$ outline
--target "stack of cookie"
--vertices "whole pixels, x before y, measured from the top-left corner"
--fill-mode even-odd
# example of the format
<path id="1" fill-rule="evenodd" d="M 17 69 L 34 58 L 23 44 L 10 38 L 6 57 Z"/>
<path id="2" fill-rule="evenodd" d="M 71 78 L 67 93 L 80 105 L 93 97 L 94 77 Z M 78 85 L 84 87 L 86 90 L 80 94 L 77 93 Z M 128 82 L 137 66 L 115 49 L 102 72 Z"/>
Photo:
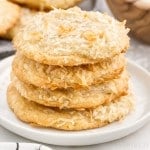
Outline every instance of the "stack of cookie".
<path id="1" fill-rule="evenodd" d="M 66 130 L 80 130 L 100 127 L 123 118 L 132 110 L 133 104 L 133 99 L 128 84 L 128 74 L 126 68 L 126 61 L 124 55 L 129 45 L 129 39 L 127 35 L 128 31 L 122 22 L 119 22 L 108 16 L 97 12 L 86 12 L 76 7 L 66 10 L 56 9 L 46 14 L 39 14 L 28 20 L 26 24 L 15 37 L 14 42 L 17 52 L 12 65 L 12 72 L 11 77 L 12 81 L 8 87 L 7 96 L 9 106 L 14 112 L 19 119 L 30 124 L 44 127 L 48 127 Z"/>

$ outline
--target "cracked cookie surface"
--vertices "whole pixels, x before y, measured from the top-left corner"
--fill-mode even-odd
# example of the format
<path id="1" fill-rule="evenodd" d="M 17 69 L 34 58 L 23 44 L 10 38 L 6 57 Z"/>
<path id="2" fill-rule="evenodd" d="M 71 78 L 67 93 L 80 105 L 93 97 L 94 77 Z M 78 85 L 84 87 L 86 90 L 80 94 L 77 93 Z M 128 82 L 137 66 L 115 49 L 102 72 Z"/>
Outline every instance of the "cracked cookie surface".
<path id="1" fill-rule="evenodd" d="M 111 17 L 105 14 L 101 14 L 100 12 L 94 12 L 82 11 L 79 7 L 75 7 L 67 10 L 56 9 L 48 13 L 35 15 L 32 19 L 28 20 L 27 24 L 17 34 L 14 39 L 14 45 L 18 51 L 19 51 L 27 57 L 38 62 L 43 64 L 63 66 L 75 66 L 83 64 L 92 64 L 106 60 L 107 60 L 121 53 L 126 51 L 129 45 L 129 39 L 127 35 L 128 31 L 125 27 L 124 22 L 119 22 Z"/>

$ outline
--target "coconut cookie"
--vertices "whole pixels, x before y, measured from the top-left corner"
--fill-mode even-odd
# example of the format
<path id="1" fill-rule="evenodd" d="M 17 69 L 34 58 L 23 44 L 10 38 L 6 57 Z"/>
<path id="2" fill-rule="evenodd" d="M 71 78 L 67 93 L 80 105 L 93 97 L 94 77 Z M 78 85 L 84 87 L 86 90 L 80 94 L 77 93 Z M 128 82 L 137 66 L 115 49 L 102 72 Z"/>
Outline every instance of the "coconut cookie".
<path id="1" fill-rule="evenodd" d="M 93 12 L 83 11 L 79 8 L 75 7 L 67 10 L 56 9 L 48 13 L 35 15 L 32 19 L 28 20 L 26 24 L 14 38 L 14 45 L 18 51 L 19 51 L 27 57 L 36 61 L 40 63 L 51 65 L 66 66 L 74 66 L 84 64 L 91 64 L 110 59 L 116 55 L 126 51 L 129 45 L 129 39 L 127 35 L 129 30 L 124 27 L 124 22 L 119 22 L 113 18 L 99 12 Z"/>
<path id="2" fill-rule="evenodd" d="M 10 0 L 10 1 L 23 5 L 28 7 L 33 8 L 40 10 L 50 10 L 54 8 L 59 8 L 66 9 L 70 7 L 74 6 L 80 2 L 82 0 Z"/>
<path id="3" fill-rule="evenodd" d="M 15 58 L 14 59 L 12 67 L 15 74 L 19 79 L 29 84 L 32 84 L 39 87 L 45 88 L 49 88 L 52 90 L 59 88 L 66 88 L 70 87 L 74 88 L 89 87 L 90 85 L 102 83 L 114 78 L 118 78 L 120 75 L 126 64 L 126 61 L 123 54 L 116 56 L 108 61 L 103 61 L 105 62 L 95 64 L 85 65 L 70 67 L 65 67 L 45 65 L 36 62 L 32 60 L 27 58 L 19 53 L 17 53 Z"/>
<path id="4" fill-rule="evenodd" d="M 10 85 L 7 92 L 7 97 L 8 103 L 10 107 L 14 112 L 17 117 L 21 120 L 30 124 L 33 124 L 44 127 L 48 127 L 60 129 L 65 130 L 80 130 L 94 128 L 100 127 L 115 121 L 121 120 L 123 118 L 132 110 L 133 106 L 133 97 L 130 95 L 124 96 L 120 98 L 115 102 L 111 102 L 110 104 L 102 105 L 94 109 L 83 110 L 79 110 L 67 109 L 61 110 L 57 108 L 52 108 L 43 106 L 33 102 L 29 101 L 21 96 L 17 91 L 12 85 Z"/>
<path id="5" fill-rule="evenodd" d="M 2 37 L 6 34 L 8 30 L 14 26 L 17 22 L 19 18 L 20 14 L 20 7 L 12 3 L 5 0 L 0 0 L 0 37 Z"/>
<path id="6" fill-rule="evenodd" d="M 88 108 L 95 107 L 99 105 L 104 103 L 108 103 L 121 96 L 127 94 L 128 86 L 128 75 L 125 70 L 120 77 L 120 78 L 112 80 L 103 84 L 90 86 L 88 89 L 82 89 L 76 90 L 69 88 L 65 90 L 66 89 L 60 89 L 52 91 L 49 89 L 43 89 L 36 87 L 32 85 L 26 84 L 23 82 L 19 80 L 13 74 L 12 77 L 12 81 L 13 85 L 18 91 L 22 96 L 30 100 L 46 106 L 56 107 L 63 108 Z"/>

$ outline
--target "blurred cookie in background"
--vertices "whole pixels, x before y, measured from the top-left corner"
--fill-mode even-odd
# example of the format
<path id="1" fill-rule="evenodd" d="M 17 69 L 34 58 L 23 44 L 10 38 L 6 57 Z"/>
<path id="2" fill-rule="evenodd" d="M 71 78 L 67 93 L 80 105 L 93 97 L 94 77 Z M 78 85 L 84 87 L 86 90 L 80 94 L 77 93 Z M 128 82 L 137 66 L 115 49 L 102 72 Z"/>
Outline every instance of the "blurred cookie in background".
<path id="1" fill-rule="evenodd" d="M 150 44 L 150 1 L 148 0 L 112 0 L 107 0 L 108 5 L 110 8 L 115 17 L 121 21 L 125 19 L 127 20 L 127 25 L 131 30 L 132 35 L 138 39 L 149 44 Z"/>
<path id="2" fill-rule="evenodd" d="M 74 6 L 80 2 L 82 0 L 37 0 L 39 1 L 35 0 L 9 0 L 11 1 L 21 5 L 24 6 L 31 8 L 37 9 L 40 10 L 47 10 L 47 11 L 52 9 L 55 8 L 59 8 L 66 9 L 70 7 Z"/>
<path id="3" fill-rule="evenodd" d="M 12 38 L 13 40 L 13 38 L 17 33 L 22 26 L 27 22 L 29 18 L 34 16 L 34 15 L 38 13 L 38 11 L 36 11 L 25 8 L 20 7 L 21 11 L 20 10 L 19 18 L 16 24 L 9 29 L 6 34 L 3 35 L 3 38 L 11 40 Z"/>
<path id="4" fill-rule="evenodd" d="M 0 0 L 0 37 L 3 37 L 8 31 L 10 29 L 14 26 L 15 26 L 15 25 L 19 19 L 21 10 L 19 6 L 9 2 L 5 0 Z"/>

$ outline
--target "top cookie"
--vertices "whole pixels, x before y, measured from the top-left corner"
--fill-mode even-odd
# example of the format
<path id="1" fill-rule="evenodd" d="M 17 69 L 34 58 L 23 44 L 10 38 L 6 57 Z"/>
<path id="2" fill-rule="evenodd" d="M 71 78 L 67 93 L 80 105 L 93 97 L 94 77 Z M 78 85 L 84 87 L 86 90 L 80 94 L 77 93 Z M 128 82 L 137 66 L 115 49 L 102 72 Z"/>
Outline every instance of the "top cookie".
<path id="1" fill-rule="evenodd" d="M 24 5 L 28 7 L 37 9 L 42 10 L 50 10 L 54 7 L 57 8 L 61 8 L 66 9 L 73 6 L 81 1 L 82 0 L 9 0 L 11 1 L 19 4 Z"/>
<path id="2" fill-rule="evenodd" d="M 8 30 L 17 23 L 18 18 L 19 20 L 20 12 L 20 7 L 12 3 L 5 0 L 0 0 L 0 36 L 1 36 L 7 33 Z"/>
<path id="3" fill-rule="evenodd" d="M 125 28 L 124 23 L 119 22 L 106 14 L 102 14 L 98 12 L 91 12 L 83 11 L 79 8 L 75 7 L 67 10 L 56 9 L 48 13 L 35 15 L 33 18 L 28 20 L 26 24 L 14 38 L 14 45 L 18 51 L 21 51 L 25 56 L 38 62 L 51 65 L 68 66 L 74 66 L 84 64 L 94 63 L 99 62 L 105 59 L 105 60 L 126 51 L 129 45 L 129 39 L 127 35 L 129 30 Z"/>

